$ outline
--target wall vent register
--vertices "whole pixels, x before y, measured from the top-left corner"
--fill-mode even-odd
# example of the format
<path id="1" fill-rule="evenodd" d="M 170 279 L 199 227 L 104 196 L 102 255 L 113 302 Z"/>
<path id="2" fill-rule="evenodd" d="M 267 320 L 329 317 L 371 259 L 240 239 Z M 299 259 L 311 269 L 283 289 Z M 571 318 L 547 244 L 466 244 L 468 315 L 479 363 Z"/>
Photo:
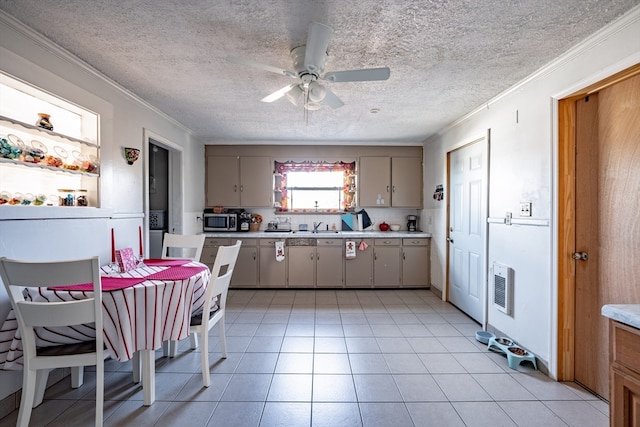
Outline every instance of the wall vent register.
<path id="1" fill-rule="evenodd" d="M 493 304 L 498 310 L 510 315 L 512 314 L 513 284 L 513 269 L 507 266 L 494 262 L 493 265 Z"/>

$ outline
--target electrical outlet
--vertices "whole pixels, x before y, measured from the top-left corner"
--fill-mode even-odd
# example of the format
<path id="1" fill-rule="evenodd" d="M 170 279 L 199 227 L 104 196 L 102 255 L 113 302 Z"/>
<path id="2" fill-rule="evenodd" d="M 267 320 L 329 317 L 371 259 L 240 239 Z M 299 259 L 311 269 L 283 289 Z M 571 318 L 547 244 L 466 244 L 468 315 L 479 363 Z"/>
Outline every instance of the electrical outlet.
<path id="1" fill-rule="evenodd" d="M 531 202 L 525 202 L 520 204 L 520 217 L 531 217 L 532 213 L 531 212 Z"/>
<path id="2" fill-rule="evenodd" d="M 505 219 L 505 224 L 507 225 L 511 225 L 512 223 L 512 213 L 510 212 L 506 212 Z"/>

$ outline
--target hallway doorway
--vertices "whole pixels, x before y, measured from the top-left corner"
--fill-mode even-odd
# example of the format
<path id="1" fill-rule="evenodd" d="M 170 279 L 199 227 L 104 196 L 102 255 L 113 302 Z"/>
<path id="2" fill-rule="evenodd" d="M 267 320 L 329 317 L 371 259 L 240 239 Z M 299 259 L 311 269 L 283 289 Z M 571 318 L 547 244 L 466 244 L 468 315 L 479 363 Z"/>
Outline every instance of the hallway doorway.
<path id="1" fill-rule="evenodd" d="M 608 320 L 600 315 L 602 305 L 613 304 L 640 303 L 640 289 L 635 285 L 640 274 L 640 263 L 636 262 L 640 254 L 640 198 L 640 151 L 637 146 L 640 139 L 640 64 L 559 101 L 559 207 L 558 262 L 559 285 L 558 336 L 558 380 L 575 380 L 603 398 L 609 399 L 609 351 Z"/>

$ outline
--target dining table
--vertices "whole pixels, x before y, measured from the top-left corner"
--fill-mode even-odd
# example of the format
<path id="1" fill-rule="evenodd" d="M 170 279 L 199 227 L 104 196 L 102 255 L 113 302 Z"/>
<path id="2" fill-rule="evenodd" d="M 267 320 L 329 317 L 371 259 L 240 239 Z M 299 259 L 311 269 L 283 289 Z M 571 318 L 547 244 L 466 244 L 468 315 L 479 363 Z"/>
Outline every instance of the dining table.
<path id="1" fill-rule="evenodd" d="M 110 357 L 122 362 L 132 359 L 137 351 L 140 358 L 144 405 L 149 407 L 155 400 L 155 351 L 163 347 L 164 342 L 181 340 L 188 337 L 191 316 L 202 312 L 207 287 L 212 273 L 207 265 L 188 259 L 145 259 L 133 269 L 123 272 L 116 264 L 109 264 L 101 267 L 101 275 L 104 339 L 106 352 Z M 23 365 L 21 337 L 14 311 L 10 310 L 0 329 L 0 370 L 21 370 Z M 77 343 L 95 338 L 95 324 L 88 324 L 69 327 L 50 327 L 37 329 L 37 346 L 42 347 Z M 70 284 L 47 288 L 25 288 L 25 298 L 33 301 L 50 302 L 76 300 L 93 296 L 92 284 Z M 141 377 L 134 364 L 134 382 Z"/>

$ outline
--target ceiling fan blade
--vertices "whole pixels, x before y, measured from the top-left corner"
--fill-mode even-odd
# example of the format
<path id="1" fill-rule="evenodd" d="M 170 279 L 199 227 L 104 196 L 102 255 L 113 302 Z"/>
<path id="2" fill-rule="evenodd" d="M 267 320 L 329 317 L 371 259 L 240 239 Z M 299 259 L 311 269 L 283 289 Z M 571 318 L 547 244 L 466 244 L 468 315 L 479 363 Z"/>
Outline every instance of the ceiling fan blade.
<path id="1" fill-rule="evenodd" d="M 334 109 L 339 108 L 345 104 L 332 92 L 332 91 L 327 88 L 325 88 L 326 92 L 323 102 L 327 104 L 329 106 Z"/>
<path id="2" fill-rule="evenodd" d="M 296 73 L 292 71 L 283 69 L 276 67 L 259 63 L 248 59 L 232 56 L 227 56 L 226 60 L 233 63 L 244 65 L 263 70 L 271 72 L 289 77 L 296 78 L 298 77 Z"/>
<path id="3" fill-rule="evenodd" d="M 333 29 L 326 25 L 314 22 L 310 27 L 305 49 L 305 57 L 304 64 L 306 69 L 311 72 L 322 72 L 326 59 L 328 46 L 333 33 Z"/>
<path id="4" fill-rule="evenodd" d="M 288 92 L 295 87 L 299 85 L 297 84 L 290 84 L 267 96 L 261 99 L 260 101 L 269 103 L 281 98 L 282 97 Z"/>
<path id="5" fill-rule="evenodd" d="M 382 68 L 377 68 L 354 70 L 340 71 L 330 72 L 325 74 L 321 79 L 331 82 L 347 82 L 370 81 L 388 80 L 390 73 L 390 69 L 387 67 L 380 67 Z"/>

